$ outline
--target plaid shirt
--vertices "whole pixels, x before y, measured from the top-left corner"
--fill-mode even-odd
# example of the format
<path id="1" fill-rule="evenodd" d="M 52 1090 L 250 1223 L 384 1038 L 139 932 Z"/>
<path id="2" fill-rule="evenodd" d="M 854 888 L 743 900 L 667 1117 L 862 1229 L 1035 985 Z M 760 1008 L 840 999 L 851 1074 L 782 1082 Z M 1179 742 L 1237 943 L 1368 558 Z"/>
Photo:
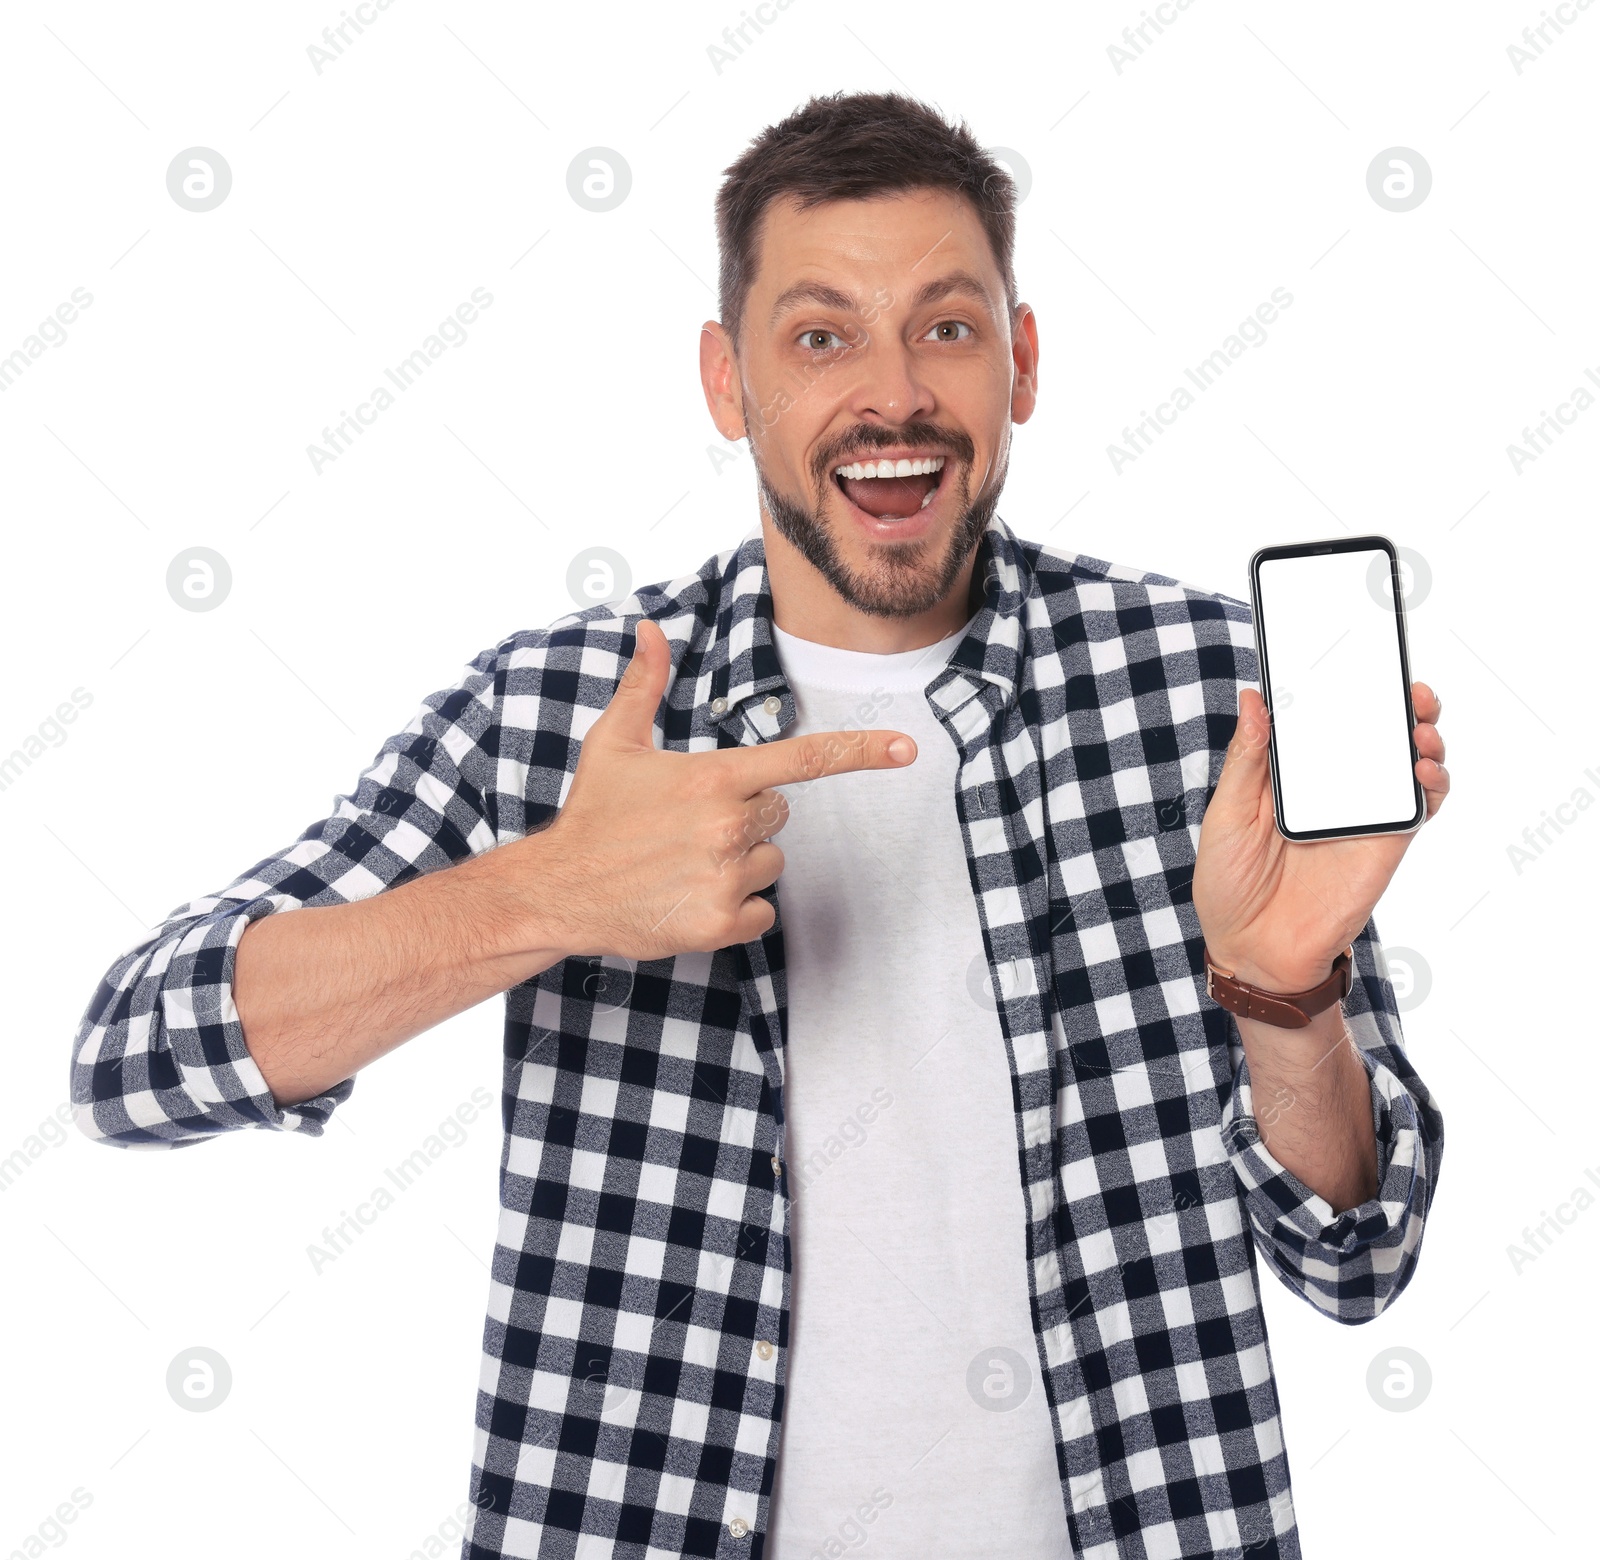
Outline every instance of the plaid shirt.
<path id="1" fill-rule="evenodd" d="M 1355 941 L 1354 984 L 1342 1007 L 1369 1076 L 1380 1185 L 1374 1199 L 1338 1215 L 1263 1147 L 1237 1026 L 1205 993 L 1201 932 L 1190 894 L 1201 816 L 1221 772 L 1242 686 L 1258 686 L 1248 604 L 1168 578 L 1023 542 L 996 516 L 979 544 L 980 609 L 925 696 L 960 754 L 955 801 L 1008 1055 L 1026 1206 L 1027 1285 L 1073 1548 L 1087 1558 L 1300 1554 L 1256 1263 L 1337 1322 L 1371 1320 L 1401 1292 L 1412 1274 L 1443 1151 L 1441 1114 L 1403 1052 L 1395 998 L 1372 921 Z M 758 941 L 648 962 L 568 958 L 506 993 L 499 1222 L 484 1337 L 465 1560 L 500 1556 L 761 1557 L 779 1451 L 792 1296 L 784 1125 L 785 978 L 781 919 Z M 475 658 L 455 687 L 433 694 L 322 822 L 215 894 L 184 905 L 110 967 L 76 1034 L 70 1088 L 84 1132 L 122 1147 L 175 1148 L 248 1126 L 318 1135 L 354 1080 L 293 1108 L 277 1107 L 246 1047 L 230 989 L 238 937 L 255 916 L 357 900 L 537 830 L 564 801 L 584 733 L 610 700 L 631 654 L 638 617 L 654 618 L 671 643 L 674 668 L 656 719 L 664 748 L 690 753 L 774 740 L 796 715 L 776 650 L 760 526 L 695 572 L 515 635 Z"/>

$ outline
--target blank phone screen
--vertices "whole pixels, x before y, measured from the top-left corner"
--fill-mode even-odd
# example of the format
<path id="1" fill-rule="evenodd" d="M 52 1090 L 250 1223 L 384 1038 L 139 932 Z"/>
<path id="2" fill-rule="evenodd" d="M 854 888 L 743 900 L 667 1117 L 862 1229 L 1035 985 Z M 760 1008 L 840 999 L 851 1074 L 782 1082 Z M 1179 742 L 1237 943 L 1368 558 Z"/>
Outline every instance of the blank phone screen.
<path id="1" fill-rule="evenodd" d="M 1261 675 L 1272 715 L 1283 823 L 1290 832 L 1408 827 L 1416 813 L 1409 719 L 1389 556 L 1381 548 L 1262 560 L 1256 577 L 1266 664 Z"/>

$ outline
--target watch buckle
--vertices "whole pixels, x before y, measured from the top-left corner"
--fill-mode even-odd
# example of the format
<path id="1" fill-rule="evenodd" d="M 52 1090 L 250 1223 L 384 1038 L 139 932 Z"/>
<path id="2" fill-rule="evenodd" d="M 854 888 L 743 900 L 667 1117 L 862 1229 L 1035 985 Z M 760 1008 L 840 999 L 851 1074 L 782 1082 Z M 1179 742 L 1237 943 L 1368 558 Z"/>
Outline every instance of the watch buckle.
<path id="1" fill-rule="evenodd" d="M 1214 986 L 1214 975 L 1221 974 L 1226 978 L 1232 978 L 1232 971 L 1220 971 L 1213 965 L 1207 948 L 1204 955 L 1206 967 L 1206 993 L 1209 999 L 1216 1001 Z"/>

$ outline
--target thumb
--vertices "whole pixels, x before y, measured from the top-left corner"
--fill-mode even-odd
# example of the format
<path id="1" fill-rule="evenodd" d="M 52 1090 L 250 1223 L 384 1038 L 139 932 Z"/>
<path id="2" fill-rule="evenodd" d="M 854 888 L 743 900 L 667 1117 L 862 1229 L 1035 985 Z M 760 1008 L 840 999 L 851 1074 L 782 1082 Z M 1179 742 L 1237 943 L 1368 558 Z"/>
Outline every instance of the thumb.
<path id="1" fill-rule="evenodd" d="M 641 618 L 635 627 L 635 645 L 632 657 L 606 710 L 596 723 L 596 729 L 604 725 L 610 737 L 652 748 L 654 718 L 665 690 L 671 666 L 671 659 L 664 631 L 652 620 Z"/>
<path id="2" fill-rule="evenodd" d="M 1264 700 L 1258 691 L 1247 688 L 1240 691 L 1236 729 L 1227 749 L 1224 765 L 1211 803 L 1222 812 L 1237 809 L 1241 820 L 1254 820 L 1268 776 L 1270 719 Z"/>

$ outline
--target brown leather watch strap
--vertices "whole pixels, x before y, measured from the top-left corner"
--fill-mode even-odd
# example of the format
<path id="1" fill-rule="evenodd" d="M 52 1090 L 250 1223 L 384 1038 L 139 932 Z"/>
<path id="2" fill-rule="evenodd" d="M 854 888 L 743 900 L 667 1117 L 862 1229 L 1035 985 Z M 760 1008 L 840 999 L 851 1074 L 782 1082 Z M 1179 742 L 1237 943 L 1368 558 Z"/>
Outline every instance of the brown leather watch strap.
<path id="1" fill-rule="evenodd" d="M 1302 992 L 1282 993 L 1266 991 L 1242 981 L 1215 965 L 1207 948 L 1204 955 L 1207 972 L 1207 994 L 1222 1007 L 1236 1015 L 1278 1027 L 1295 1028 L 1307 1027 L 1313 1017 L 1347 995 L 1352 981 L 1353 944 L 1334 959 L 1330 974 L 1316 986 Z"/>

